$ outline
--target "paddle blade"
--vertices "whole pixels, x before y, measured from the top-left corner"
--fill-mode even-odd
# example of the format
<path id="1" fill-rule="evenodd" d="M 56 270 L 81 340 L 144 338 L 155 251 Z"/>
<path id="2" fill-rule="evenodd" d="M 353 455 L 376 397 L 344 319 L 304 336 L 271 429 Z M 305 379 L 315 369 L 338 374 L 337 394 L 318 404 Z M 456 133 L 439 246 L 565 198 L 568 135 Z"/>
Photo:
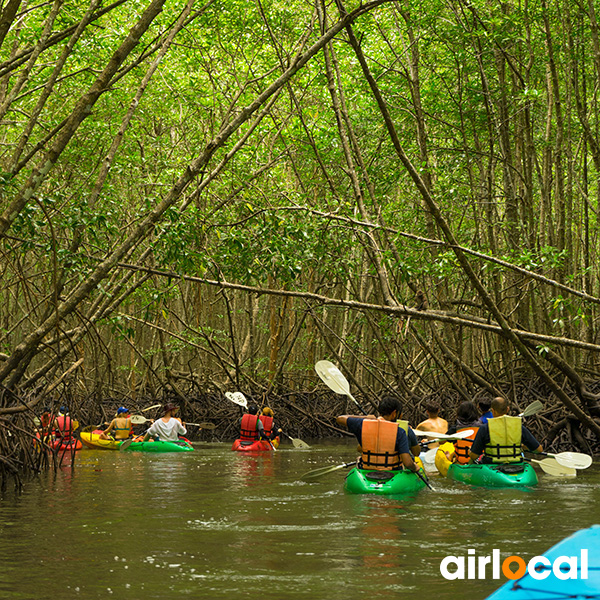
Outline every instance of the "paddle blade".
<path id="1" fill-rule="evenodd" d="M 429 450 L 422 455 L 422 460 L 424 464 L 435 464 L 435 458 L 437 451 L 438 448 L 434 448 Z"/>
<path id="2" fill-rule="evenodd" d="M 539 411 L 543 409 L 543 405 L 541 401 L 536 400 L 524 409 L 524 411 L 517 416 L 524 417 L 531 416 L 538 413 Z"/>
<path id="3" fill-rule="evenodd" d="M 592 457 L 583 453 L 567 452 L 556 454 L 547 454 L 552 457 L 562 466 L 577 469 L 585 469 L 592 465 Z"/>
<path id="4" fill-rule="evenodd" d="M 533 461 L 538 463 L 544 472 L 550 475 L 558 477 L 576 477 L 577 473 L 576 469 L 568 467 L 562 465 L 552 458 L 548 458 L 540 461 Z"/>
<path id="5" fill-rule="evenodd" d="M 349 383 L 339 370 L 338 367 L 329 361 L 322 360 L 315 363 L 315 370 L 323 382 L 336 393 L 344 395 L 349 395 Z"/>
<path id="6" fill-rule="evenodd" d="M 247 401 L 244 395 L 240 392 L 230 393 L 232 392 L 226 392 L 225 397 L 232 402 L 247 409 Z"/>
<path id="7" fill-rule="evenodd" d="M 132 444 L 133 440 L 133 438 L 131 438 L 127 440 L 123 441 L 119 447 L 119 451 L 123 451 L 127 449 Z"/>
<path id="8" fill-rule="evenodd" d="M 132 415 L 130 418 L 132 424 L 142 424 L 146 423 L 149 419 L 146 418 L 141 415 Z"/>
<path id="9" fill-rule="evenodd" d="M 142 409 L 141 408 L 141 412 L 145 412 L 154 409 L 159 408 L 163 405 L 159 404 L 156 404 L 149 407 Z"/>
<path id="10" fill-rule="evenodd" d="M 433 440 L 442 439 L 450 440 L 455 439 L 462 439 L 466 438 L 470 436 L 474 433 L 474 429 L 469 429 L 462 431 L 456 433 L 451 435 L 444 434 L 428 431 L 416 430 L 415 428 L 414 432 L 416 436 L 423 437 L 427 437 Z"/>
<path id="11" fill-rule="evenodd" d="M 302 440 L 294 438 L 290 438 L 291 441 L 294 447 L 300 449 L 310 449 L 310 447 L 307 443 Z"/>

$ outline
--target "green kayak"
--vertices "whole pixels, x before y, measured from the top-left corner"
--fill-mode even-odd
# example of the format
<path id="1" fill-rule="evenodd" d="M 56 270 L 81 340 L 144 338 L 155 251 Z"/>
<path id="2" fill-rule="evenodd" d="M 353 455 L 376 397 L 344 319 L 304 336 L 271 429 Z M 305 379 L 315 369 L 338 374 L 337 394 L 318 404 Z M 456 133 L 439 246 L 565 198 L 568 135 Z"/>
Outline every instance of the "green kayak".
<path id="1" fill-rule="evenodd" d="M 355 494 L 361 494 L 396 495 L 415 492 L 425 487 L 424 481 L 411 471 L 406 470 L 396 471 L 366 470 L 354 468 L 348 473 L 346 478 L 344 488 L 348 493 Z"/>
<path id="2" fill-rule="evenodd" d="M 475 486 L 496 487 L 529 487 L 537 485 L 538 481 L 537 475 L 533 467 L 527 462 L 520 463 L 500 464 L 469 464 L 461 465 L 453 462 L 449 467 L 447 473 L 447 478 Z"/>
<path id="3" fill-rule="evenodd" d="M 189 452 L 194 450 L 191 444 L 185 441 L 174 442 L 166 441 L 147 441 L 145 442 L 141 441 L 132 443 L 123 451 L 134 451 L 158 453 L 173 452 Z"/>

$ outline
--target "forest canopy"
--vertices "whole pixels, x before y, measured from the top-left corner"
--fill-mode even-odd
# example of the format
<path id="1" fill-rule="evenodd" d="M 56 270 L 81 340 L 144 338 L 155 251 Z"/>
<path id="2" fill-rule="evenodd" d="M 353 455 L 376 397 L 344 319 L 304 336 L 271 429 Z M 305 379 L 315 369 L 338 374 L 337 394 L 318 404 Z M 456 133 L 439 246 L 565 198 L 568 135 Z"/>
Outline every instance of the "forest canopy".
<path id="1" fill-rule="evenodd" d="M 547 400 L 558 405 L 564 427 L 577 425 L 581 446 L 600 434 L 598 396 L 598 218 L 600 37 L 593 0 L 519 3 L 452 0 L 333 2 L 124 0 L 83 2 L 4 0 L 0 1 L 0 433 L 9 416 L 34 412 L 50 398 L 89 405 L 110 397 L 188 396 L 192 390 L 252 389 L 261 393 L 310 391 L 319 383 L 312 366 L 322 357 L 338 363 L 365 399 L 391 387 L 412 403 L 446 388 L 454 400 L 503 394 L 519 402 L 518 381 L 533 378 L 543 386 Z"/>

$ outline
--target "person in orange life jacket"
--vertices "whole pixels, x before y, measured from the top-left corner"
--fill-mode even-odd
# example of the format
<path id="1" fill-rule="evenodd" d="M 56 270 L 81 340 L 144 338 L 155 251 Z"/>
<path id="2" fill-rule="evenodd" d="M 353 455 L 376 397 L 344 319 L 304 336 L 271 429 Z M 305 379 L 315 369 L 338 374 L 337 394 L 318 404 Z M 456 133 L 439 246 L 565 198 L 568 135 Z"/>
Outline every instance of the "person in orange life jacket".
<path id="1" fill-rule="evenodd" d="M 156 420 L 146 432 L 142 441 L 147 441 L 151 437 L 157 437 L 162 441 L 179 441 L 179 435 L 185 435 L 187 431 L 184 425 L 179 418 L 174 417 L 175 412 L 180 408 L 172 403 L 168 403 L 163 406 L 163 417 Z"/>
<path id="2" fill-rule="evenodd" d="M 39 426 L 36 430 L 41 438 L 47 440 L 51 436 L 52 432 L 52 428 L 54 419 L 51 412 L 50 408 L 44 407 L 40 416 L 39 421 Z"/>
<path id="3" fill-rule="evenodd" d="M 53 423 L 55 435 L 57 438 L 70 439 L 73 435 L 74 428 L 74 423 L 69 415 L 69 411 L 67 407 L 61 406 L 59 411 L 59 415 L 55 418 Z"/>
<path id="4" fill-rule="evenodd" d="M 263 423 L 258 416 L 258 406 L 252 404 L 248 406 L 248 412 L 241 417 L 240 422 L 240 439 L 244 441 L 251 441 L 265 439 L 264 427 Z"/>
<path id="5" fill-rule="evenodd" d="M 378 409 L 381 416 L 377 418 L 372 415 L 363 416 L 349 415 L 338 416 L 336 420 L 338 424 L 344 426 L 355 435 L 361 447 L 361 457 L 359 463 L 360 468 L 380 470 L 397 470 L 403 467 L 416 472 L 418 468 L 410 452 L 408 435 L 395 421 L 401 416 L 402 408 L 398 399 L 392 396 L 386 396 L 380 401 Z"/>
<path id="6" fill-rule="evenodd" d="M 491 404 L 491 400 L 485 398 L 478 401 L 479 410 L 481 414 L 479 418 L 482 424 L 486 424 L 487 420 L 493 418 L 492 410 L 491 412 L 490 408 Z"/>
<path id="7" fill-rule="evenodd" d="M 272 409 L 268 407 L 264 407 L 261 412 L 263 413 L 259 416 L 259 420 L 262 422 L 264 431 L 263 432 L 264 439 L 274 440 L 282 433 L 282 429 L 277 427 L 274 420 L 274 413 Z"/>
<path id="8" fill-rule="evenodd" d="M 521 446 L 525 446 L 530 452 L 542 452 L 543 448 L 533 435 L 522 423 L 520 418 L 507 416 L 509 409 L 509 402 L 505 398 L 495 397 L 491 403 L 492 419 L 481 425 L 473 442 L 469 455 L 472 462 L 478 461 L 485 464 L 501 462 L 513 462 L 522 460 L 520 456 Z M 518 426 L 513 433 L 508 426 L 501 442 L 497 442 L 491 438 L 495 435 L 490 429 L 493 425 L 494 431 L 501 423 L 495 421 L 501 419 L 503 423 L 507 419 L 518 419 L 514 423 L 520 424 L 520 432 Z"/>
<path id="9" fill-rule="evenodd" d="M 450 436 L 460 430 L 473 429 L 475 433 L 467 439 L 454 441 L 455 451 L 445 453 L 448 460 L 465 464 L 469 462 L 469 452 L 478 429 L 482 424 L 479 418 L 479 412 L 473 401 L 464 401 L 459 406 L 457 410 L 457 417 L 455 425 L 450 427 L 447 432 Z"/>
<path id="10" fill-rule="evenodd" d="M 109 433 L 114 432 L 114 439 L 119 440 L 125 440 L 132 436 L 132 425 L 130 417 L 130 411 L 124 407 L 119 407 L 117 411 L 117 416 L 111 422 L 106 430 L 101 433 L 98 438 L 108 440 L 109 438 Z"/>

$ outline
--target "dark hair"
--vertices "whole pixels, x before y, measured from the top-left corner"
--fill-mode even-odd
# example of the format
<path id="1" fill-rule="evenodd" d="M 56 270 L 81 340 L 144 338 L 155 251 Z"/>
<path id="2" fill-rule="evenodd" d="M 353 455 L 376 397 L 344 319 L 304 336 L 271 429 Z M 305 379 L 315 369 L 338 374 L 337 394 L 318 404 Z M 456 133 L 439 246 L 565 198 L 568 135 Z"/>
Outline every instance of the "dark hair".
<path id="1" fill-rule="evenodd" d="M 503 415 L 507 413 L 509 408 L 509 403 L 507 399 L 500 397 L 495 397 L 491 403 L 491 408 L 500 415 Z"/>
<path id="2" fill-rule="evenodd" d="M 381 416 L 390 415 L 396 409 L 398 418 L 402 412 L 402 405 L 400 401 L 396 396 L 387 395 L 382 397 L 380 401 L 378 406 L 378 410 Z"/>
<path id="3" fill-rule="evenodd" d="M 469 424 L 474 422 L 478 420 L 479 414 L 476 405 L 471 401 L 463 401 L 459 406 L 457 410 L 457 420 L 465 424 Z"/>
<path id="4" fill-rule="evenodd" d="M 252 415 L 256 415 L 258 412 L 258 406 L 253 404 L 252 404 L 248 406 L 248 413 Z"/>
<path id="5" fill-rule="evenodd" d="M 440 411 L 440 406 L 438 402 L 434 401 L 428 401 L 425 406 L 425 410 L 428 412 L 436 414 Z"/>
<path id="6" fill-rule="evenodd" d="M 490 410 L 491 404 L 491 400 L 488 398 L 483 398 L 485 399 L 480 399 L 478 402 L 478 406 L 480 410 L 484 413 Z"/>

